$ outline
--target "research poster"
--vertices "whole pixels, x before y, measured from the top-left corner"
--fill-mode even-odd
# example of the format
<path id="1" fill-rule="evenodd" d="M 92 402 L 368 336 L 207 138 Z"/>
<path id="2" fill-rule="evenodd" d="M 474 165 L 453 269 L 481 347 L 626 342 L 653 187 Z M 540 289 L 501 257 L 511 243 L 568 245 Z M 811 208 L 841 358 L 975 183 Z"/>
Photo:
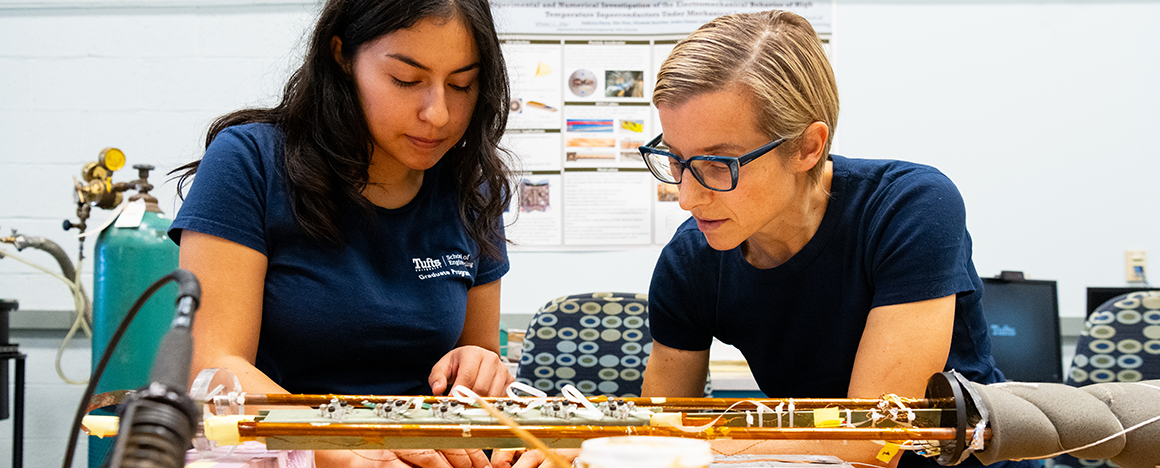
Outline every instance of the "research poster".
<path id="1" fill-rule="evenodd" d="M 511 152 L 516 175 L 514 200 L 505 216 L 508 236 L 520 247 L 543 248 L 663 245 L 690 214 L 679 208 L 677 187 L 655 181 L 644 164 L 637 148 L 661 132 L 656 110 L 650 104 L 657 70 L 679 39 L 711 19 L 725 14 L 780 9 L 794 11 L 809 20 L 825 41 L 831 33 L 833 2 L 719 1 L 659 2 L 544 2 L 513 0 L 492 0 L 491 5 L 499 31 L 511 87 L 510 112 L 503 146 Z"/>

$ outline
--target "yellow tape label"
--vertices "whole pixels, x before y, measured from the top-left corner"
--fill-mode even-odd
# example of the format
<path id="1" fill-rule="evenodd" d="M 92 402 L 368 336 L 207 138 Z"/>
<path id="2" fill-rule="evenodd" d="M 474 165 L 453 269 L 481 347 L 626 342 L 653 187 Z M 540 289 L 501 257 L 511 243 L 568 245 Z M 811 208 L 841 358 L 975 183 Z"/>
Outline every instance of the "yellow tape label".
<path id="1" fill-rule="evenodd" d="M 893 458 L 899 451 L 901 447 L 897 444 L 889 442 L 886 442 L 883 448 L 879 452 L 876 457 L 879 460 L 885 463 L 889 463 Z"/>
<path id="2" fill-rule="evenodd" d="M 835 407 L 831 407 L 827 408 L 822 408 L 813 410 L 814 422 L 815 427 L 836 427 L 840 426 L 842 422 L 839 408 Z"/>

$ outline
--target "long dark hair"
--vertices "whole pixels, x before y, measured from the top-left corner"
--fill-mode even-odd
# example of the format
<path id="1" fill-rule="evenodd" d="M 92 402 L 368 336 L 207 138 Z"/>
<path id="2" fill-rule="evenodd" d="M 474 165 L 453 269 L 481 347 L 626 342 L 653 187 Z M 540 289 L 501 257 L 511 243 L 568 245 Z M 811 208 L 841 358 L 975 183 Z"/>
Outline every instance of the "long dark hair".
<path id="1" fill-rule="evenodd" d="M 239 110 L 218 118 L 208 129 L 206 147 L 227 127 L 249 123 L 269 123 L 280 127 L 286 135 L 283 162 L 292 210 L 298 224 L 311 238 L 343 244 L 340 217 L 347 207 L 357 207 L 369 217 L 374 207 L 362 194 L 369 181 L 368 169 L 373 151 L 371 135 L 353 82 L 334 57 L 331 46 L 332 37 L 340 37 L 347 64 L 363 44 L 428 18 L 461 19 L 472 33 L 479 54 L 478 99 L 463 140 L 442 157 L 442 175 L 459 187 L 459 213 L 466 230 L 485 256 L 499 257 L 504 239 L 499 233 L 502 214 L 511 200 L 507 163 L 498 146 L 507 124 L 509 93 L 505 64 L 487 0 L 328 0 L 319 15 L 304 62 L 285 85 L 281 102 L 273 108 Z M 200 161 L 194 161 L 172 171 L 179 172 L 178 195 L 196 172 Z"/>

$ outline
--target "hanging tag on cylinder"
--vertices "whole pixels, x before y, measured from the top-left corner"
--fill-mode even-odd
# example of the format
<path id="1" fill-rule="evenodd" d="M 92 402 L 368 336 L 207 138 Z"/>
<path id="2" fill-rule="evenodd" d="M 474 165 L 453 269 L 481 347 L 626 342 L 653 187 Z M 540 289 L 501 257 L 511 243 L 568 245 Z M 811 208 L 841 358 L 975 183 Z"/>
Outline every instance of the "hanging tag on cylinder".
<path id="1" fill-rule="evenodd" d="M 138 228 L 142 223 L 146 210 L 146 202 L 142 198 L 134 201 L 126 203 L 125 209 L 117 217 L 113 227 L 122 228 Z"/>

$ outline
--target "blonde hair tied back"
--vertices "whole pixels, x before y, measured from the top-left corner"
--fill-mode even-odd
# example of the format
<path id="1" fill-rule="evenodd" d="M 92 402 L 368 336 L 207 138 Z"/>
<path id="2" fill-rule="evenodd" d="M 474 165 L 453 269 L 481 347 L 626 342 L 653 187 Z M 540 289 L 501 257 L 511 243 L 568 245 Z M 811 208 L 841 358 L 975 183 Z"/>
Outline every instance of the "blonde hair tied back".
<path id="1" fill-rule="evenodd" d="M 836 80 L 819 38 L 810 23 L 799 15 L 788 11 L 773 10 L 764 12 L 727 15 L 711 20 L 676 45 L 660 68 L 653 97 L 654 104 L 678 105 L 698 94 L 722 90 L 735 86 L 741 86 L 750 92 L 759 127 L 772 138 L 794 138 L 800 136 L 811 123 L 823 122 L 829 131 L 823 150 L 828 155 L 836 126 L 839 108 Z M 823 156 L 809 174 L 812 180 L 819 181 L 826 160 Z M 777 150 L 782 155 L 793 154 L 801 145 L 792 140 Z"/>

